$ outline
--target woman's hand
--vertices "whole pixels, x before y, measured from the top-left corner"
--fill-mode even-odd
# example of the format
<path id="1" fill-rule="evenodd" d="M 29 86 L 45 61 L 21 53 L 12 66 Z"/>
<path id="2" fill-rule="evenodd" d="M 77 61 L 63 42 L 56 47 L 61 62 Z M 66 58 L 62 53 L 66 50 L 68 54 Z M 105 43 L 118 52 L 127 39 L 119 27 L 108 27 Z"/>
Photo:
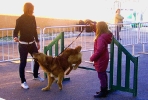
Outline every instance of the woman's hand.
<path id="1" fill-rule="evenodd" d="M 16 42 L 20 42 L 19 41 L 17 37 L 14 37 L 14 41 Z"/>
<path id="2" fill-rule="evenodd" d="M 40 44 L 41 43 L 37 42 L 37 47 L 38 51 L 40 48 Z"/>

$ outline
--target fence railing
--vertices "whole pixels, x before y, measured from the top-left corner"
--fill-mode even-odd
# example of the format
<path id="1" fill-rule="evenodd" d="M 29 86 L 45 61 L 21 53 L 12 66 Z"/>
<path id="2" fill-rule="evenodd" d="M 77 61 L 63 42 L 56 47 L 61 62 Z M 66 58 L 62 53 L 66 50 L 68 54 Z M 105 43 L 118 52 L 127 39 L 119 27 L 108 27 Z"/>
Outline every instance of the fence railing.
<path id="1" fill-rule="evenodd" d="M 62 52 L 64 51 L 64 32 L 60 33 L 50 44 L 49 42 L 49 45 L 44 47 L 44 54 L 53 56 L 57 56 Z M 47 78 L 47 74 L 45 73 L 44 72 L 44 77 Z M 64 78 L 64 80 L 70 80 L 70 78 Z M 60 48 L 60 49 L 59 50 L 59 48 Z"/>
<path id="2" fill-rule="evenodd" d="M 58 54 L 62 52 L 64 49 L 64 32 L 63 32 L 57 36 L 53 41 L 48 44 L 50 45 L 44 46 L 44 52 L 46 55 L 57 56 L 58 56 Z M 59 43 L 60 40 L 60 45 Z M 60 52 L 59 50 L 60 47 Z M 53 47 L 54 47 L 54 48 L 53 49 Z"/>
<path id="3" fill-rule="evenodd" d="M 135 48 L 136 44 L 142 44 L 143 48 L 142 46 L 142 52 L 140 53 L 146 54 L 145 48 L 145 44 L 147 44 L 148 42 L 148 31 L 147 26 L 148 28 L 148 22 L 144 22 L 138 23 L 139 22 L 135 23 L 124 23 L 120 33 L 119 33 L 121 40 L 118 41 L 124 46 L 128 46 L 128 45 L 132 46 L 132 54 L 135 55 Z M 117 25 L 113 24 L 109 24 L 109 27 L 113 34 L 114 32 L 115 34 L 115 26 Z"/>
<path id="4" fill-rule="evenodd" d="M 110 79 L 109 83 L 110 82 L 109 86 L 111 91 L 117 90 L 129 92 L 133 93 L 133 96 L 137 96 L 137 89 L 138 73 L 138 57 L 135 57 L 130 54 L 118 41 L 114 38 L 111 44 L 110 53 Z M 116 49 L 115 51 L 114 44 L 118 47 Z"/>
<path id="5" fill-rule="evenodd" d="M 21 59 L 19 57 L 18 47 L 18 43 L 14 42 L 13 38 L 13 34 L 14 28 L 1 28 L 0 31 L 0 62 L 11 61 L 17 60 Z M 37 29 L 39 36 L 40 39 L 41 37 L 42 31 L 40 27 L 37 28 Z M 40 42 L 41 48 L 42 46 L 42 42 Z M 28 57 L 29 58 L 31 58 L 30 54 Z"/>
<path id="6" fill-rule="evenodd" d="M 42 38 L 43 42 L 43 47 L 49 43 L 47 42 L 51 42 L 60 32 L 64 32 L 65 43 L 65 47 L 69 45 L 71 42 L 75 40 L 75 36 L 76 38 L 82 30 L 84 31 L 82 32 L 80 36 L 70 47 L 75 47 L 77 45 L 81 45 L 83 49 L 82 51 L 85 50 L 92 49 L 89 45 L 89 44 L 92 45 L 93 43 L 93 41 L 95 34 L 94 32 L 85 32 L 87 31 L 82 29 L 85 29 L 83 28 L 87 25 L 70 25 L 68 26 L 57 26 L 47 27 L 43 28 L 43 34 Z"/>
<path id="7" fill-rule="evenodd" d="M 78 45 L 81 45 L 82 47 L 82 52 L 89 52 L 91 56 L 91 54 L 93 50 L 93 43 L 95 35 L 95 33 L 93 32 L 87 32 L 86 29 L 85 25 L 70 25 L 68 26 L 56 26 L 46 27 L 42 29 L 38 27 L 38 31 L 40 42 L 41 47 L 40 52 L 43 52 L 44 50 L 44 46 L 48 45 L 52 40 L 56 38 L 60 32 L 64 32 L 64 39 L 65 43 L 64 46 L 67 47 L 71 42 L 75 40 L 75 39 L 82 30 L 85 29 L 77 39 L 70 47 L 74 47 Z M 120 33 L 121 40 L 118 41 L 124 46 L 132 45 L 132 54 L 135 55 L 135 47 L 137 44 L 141 44 L 142 45 L 141 50 L 142 51 L 137 53 L 146 53 L 146 49 L 145 46 L 148 42 L 148 31 L 147 27 L 148 23 L 146 22 L 144 23 L 130 23 L 124 24 Z M 8 61 L 17 60 L 19 59 L 18 48 L 18 44 L 13 41 L 12 37 L 14 28 L 3 28 L 1 29 L 0 30 L 0 62 Z M 115 30 L 115 24 L 108 24 L 109 27 L 113 34 L 114 34 Z M 87 59 L 84 58 L 85 62 Z M 29 57 L 31 58 L 30 55 Z"/>

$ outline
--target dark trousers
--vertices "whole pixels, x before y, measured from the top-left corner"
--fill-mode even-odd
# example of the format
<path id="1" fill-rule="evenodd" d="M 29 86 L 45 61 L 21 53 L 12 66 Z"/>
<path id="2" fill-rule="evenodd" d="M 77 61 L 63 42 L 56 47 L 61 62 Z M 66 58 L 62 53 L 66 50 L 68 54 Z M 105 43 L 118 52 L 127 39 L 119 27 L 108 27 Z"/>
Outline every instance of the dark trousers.
<path id="1" fill-rule="evenodd" d="M 26 82 L 25 75 L 25 68 L 26 66 L 28 53 L 30 53 L 32 57 L 33 52 L 34 53 L 38 53 L 38 51 L 35 43 L 29 44 L 20 44 L 19 42 L 19 49 L 20 59 L 19 74 L 21 79 L 21 83 Z M 35 61 L 34 66 L 33 75 L 36 79 L 38 76 L 39 64 Z"/>
<path id="2" fill-rule="evenodd" d="M 108 87 L 108 80 L 106 71 L 104 72 L 98 72 L 98 77 L 100 81 L 100 83 L 102 88 Z"/>
<path id="3" fill-rule="evenodd" d="M 115 28 L 115 37 L 118 41 L 120 38 L 119 33 L 121 30 L 121 26 L 118 26 L 118 24 Z"/>

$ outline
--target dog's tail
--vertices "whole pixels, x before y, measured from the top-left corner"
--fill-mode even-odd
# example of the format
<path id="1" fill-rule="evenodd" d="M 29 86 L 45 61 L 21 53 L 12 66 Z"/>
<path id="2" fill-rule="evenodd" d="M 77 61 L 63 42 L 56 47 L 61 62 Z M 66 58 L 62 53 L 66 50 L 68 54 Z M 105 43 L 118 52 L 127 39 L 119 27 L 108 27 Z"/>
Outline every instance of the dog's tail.
<path id="1" fill-rule="evenodd" d="M 80 52 L 82 48 L 81 46 L 78 46 L 74 48 L 77 50 L 75 51 Z"/>

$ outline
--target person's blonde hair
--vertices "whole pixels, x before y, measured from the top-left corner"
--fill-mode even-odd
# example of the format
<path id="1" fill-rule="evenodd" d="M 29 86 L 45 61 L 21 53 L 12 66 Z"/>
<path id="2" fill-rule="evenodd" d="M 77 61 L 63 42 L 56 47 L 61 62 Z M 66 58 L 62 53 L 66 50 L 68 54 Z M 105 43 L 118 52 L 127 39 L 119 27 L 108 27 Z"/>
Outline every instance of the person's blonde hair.
<path id="1" fill-rule="evenodd" d="M 30 9 L 34 9 L 34 5 L 32 3 L 28 2 L 26 3 L 25 3 L 23 8 L 24 14 L 28 14 L 28 13 Z"/>
<path id="2" fill-rule="evenodd" d="M 116 13 L 121 10 L 119 8 L 118 10 L 117 8 Z"/>
<path id="3" fill-rule="evenodd" d="M 101 21 L 97 23 L 96 28 L 96 34 L 95 41 L 101 34 L 106 33 L 110 33 L 110 31 L 109 31 L 107 23 L 103 21 Z"/>

